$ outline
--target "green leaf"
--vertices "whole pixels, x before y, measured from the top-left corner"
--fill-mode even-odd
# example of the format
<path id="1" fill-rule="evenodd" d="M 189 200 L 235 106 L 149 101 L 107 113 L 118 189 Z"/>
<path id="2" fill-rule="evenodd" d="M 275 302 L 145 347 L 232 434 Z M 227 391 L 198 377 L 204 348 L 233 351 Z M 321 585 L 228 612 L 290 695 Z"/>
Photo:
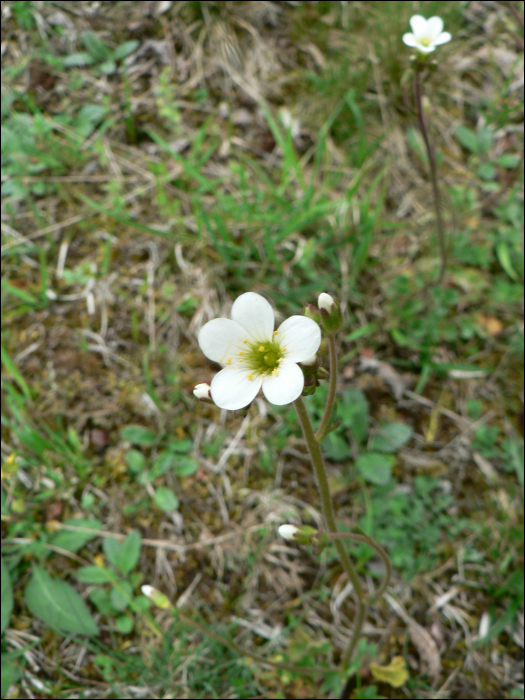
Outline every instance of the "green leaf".
<path id="1" fill-rule="evenodd" d="M 126 57 L 138 48 L 139 44 L 139 40 L 131 40 L 123 43 L 117 47 L 113 53 L 114 60 L 119 60 Z"/>
<path id="2" fill-rule="evenodd" d="M 352 388 L 346 390 L 343 394 L 341 404 L 338 405 L 337 411 L 343 426 L 350 429 L 356 442 L 361 443 L 366 439 L 368 431 L 369 415 L 369 404 L 362 390 Z"/>
<path id="3" fill-rule="evenodd" d="M 1 587 L 1 601 L 0 633 L 4 632 L 10 622 L 10 618 L 13 606 L 13 595 L 10 574 L 8 569 L 4 561 L 3 557 L 0 557 Z"/>
<path id="4" fill-rule="evenodd" d="M 105 537 L 103 541 L 103 549 L 107 559 L 114 566 L 118 568 L 119 566 L 119 558 L 121 553 L 122 545 L 116 538 L 112 537 Z"/>
<path id="5" fill-rule="evenodd" d="M 116 63 L 112 60 L 108 60 L 98 66 L 99 70 L 106 75 L 112 75 L 117 69 L 117 67 Z"/>
<path id="6" fill-rule="evenodd" d="M 175 470 L 178 476 L 190 476 L 196 473 L 198 469 L 199 464 L 196 460 L 186 456 L 182 456 L 177 459 Z"/>
<path id="7" fill-rule="evenodd" d="M 127 536 L 123 543 L 122 543 L 117 565 L 120 571 L 125 575 L 129 574 L 138 562 L 140 555 L 142 543 L 141 537 L 139 532 L 133 529 Z"/>
<path id="8" fill-rule="evenodd" d="M 487 152 L 493 144 L 493 133 L 491 129 L 487 126 L 483 126 L 478 132 L 477 137 L 478 148 L 477 152 L 482 154 Z"/>
<path id="9" fill-rule="evenodd" d="M 499 261 L 502 267 L 508 276 L 513 280 L 517 280 L 517 275 L 512 265 L 509 247 L 506 241 L 499 241 L 496 246 L 496 253 Z"/>
<path id="10" fill-rule="evenodd" d="M 136 450 L 129 450 L 125 456 L 125 460 L 128 467 L 131 471 L 135 473 L 139 473 L 143 471 L 145 467 L 146 461 L 144 455 L 140 452 Z"/>
<path id="11" fill-rule="evenodd" d="M 132 588 L 130 582 L 123 582 L 119 584 L 119 588 L 113 588 L 110 593 L 110 601 L 113 606 L 117 611 L 121 611 L 125 610 L 128 606 L 132 595 Z"/>
<path id="12" fill-rule="evenodd" d="M 485 181 L 490 181 L 494 179 L 496 175 L 496 168 L 492 164 L 488 163 L 484 163 L 478 168 L 477 172 L 477 176 L 481 179 Z"/>
<path id="13" fill-rule="evenodd" d="M 67 56 L 64 60 L 64 65 L 68 67 L 81 67 L 93 64 L 95 60 L 89 53 L 85 52 L 79 52 Z"/>
<path id="14" fill-rule="evenodd" d="M 405 423 L 391 423 L 382 427 L 380 432 L 372 437 L 370 449 L 377 452 L 391 453 L 395 452 L 409 441 L 413 434 L 413 429 Z"/>
<path id="15" fill-rule="evenodd" d="M 379 453 L 368 452 L 359 456 L 356 462 L 356 467 L 366 481 L 380 485 L 386 485 L 390 480 L 394 463 L 394 459 L 391 455 L 387 455 Z"/>
<path id="16" fill-rule="evenodd" d="M 45 570 L 38 565 L 34 565 L 32 576 L 25 589 L 25 601 L 30 611 L 48 625 L 61 631 L 93 636 L 98 634 L 98 627 L 81 596 L 67 583 L 50 577 Z"/>
<path id="17" fill-rule="evenodd" d="M 134 626 L 134 622 L 132 618 L 126 615 L 122 615 L 115 619 L 115 624 L 118 630 L 123 634 L 128 634 L 132 631 Z"/>
<path id="18" fill-rule="evenodd" d="M 92 32 L 86 31 L 81 37 L 81 41 L 84 47 L 91 57 L 97 61 L 103 61 L 109 58 L 112 53 L 111 49 Z"/>
<path id="19" fill-rule="evenodd" d="M 472 131 L 463 125 L 459 125 L 456 130 L 457 136 L 462 146 L 473 153 L 478 153 L 478 149 L 479 147 L 477 135 Z"/>
<path id="20" fill-rule="evenodd" d="M 168 513 L 173 511 L 177 509 L 179 504 L 178 500 L 176 496 L 169 488 L 165 487 L 159 487 L 156 491 L 154 501 L 159 508 Z"/>
<path id="21" fill-rule="evenodd" d="M 131 443 L 146 446 L 151 446 L 157 441 L 157 435 L 151 431 L 141 426 L 135 425 L 125 427 L 121 431 L 121 438 L 127 440 Z"/>
<path id="22" fill-rule="evenodd" d="M 497 162 L 501 167 L 509 169 L 513 169 L 517 167 L 520 161 L 520 156 L 516 155 L 508 154 L 503 154 L 498 158 Z"/>
<path id="23" fill-rule="evenodd" d="M 22 675 L 16 662 L 2 661 L 1 664 L 1 697 L 5 699 L 10 686 L 15 685 Z"/>
<path id="24" fill-rule="evenodd" d="M 112 577 L 106 569 L 98 566 L 86 566 L 77 570 L 75 574 L 78 580 L 84 583 L 104 583 L 111 582 Z"/>
<path id="25" fill-rule="evenodd" d="M 323 453 L 328 459 L 335 461 L 341 461 L 351 456 L 351 452 L 347 440 L 343 437 L 335 433 L 330 433 L 321 441 Z"/>
<path id="26" fill-rule="evenodd" d="M 172 440 L 167 444 L 167 449 L 173 452 L 180 453 L 187 453 L 192 449 L 193 445 L 193 440 L 186 438 L 184 439 Z"/>
<path id="27" fill-rule="evenodd" d="M 4 367 L 21 389 L 27 401 L 32 402 L 32 397 L 31 392 L 21 373 L 11 359 L 2 343 L 0 347 L 1 357 L 1 362 Z"/>
<path id="28" fill-rule="evenodd" d="M 70 531 L 63 529 L 51 535 L 50 543 L 54 545 L 70 552 L 75 552 L 82 548 L 87 542 L 97 537 L 98 533 L 75 531 Z M 63 524 L 93 530 L 101 530 L 103 525 L 99 520 L 92 518 L 73 518 L 65 521 Z"/>
<path id="29" fill-rule="evenodd" d="M 153 465 L 152 470 L 152 478 L 163 475 L 175 465 L 176 458 L 174 454 L 170 452 L 161 452 L 157 457 Z"/>

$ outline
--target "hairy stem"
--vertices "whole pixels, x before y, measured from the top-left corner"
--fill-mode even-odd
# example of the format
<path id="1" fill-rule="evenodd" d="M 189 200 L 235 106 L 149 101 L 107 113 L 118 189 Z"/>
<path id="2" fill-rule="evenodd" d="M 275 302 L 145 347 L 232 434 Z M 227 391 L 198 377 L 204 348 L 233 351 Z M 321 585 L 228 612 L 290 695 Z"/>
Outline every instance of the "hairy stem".
<path id="1" fill-rule="evenodd" d="M 337 530 L 324 463 L 319 443 L 316 439 L 308 411 L 301 395 L 294 403 L 302 430 L 310 455 L 320 495 L 323 515 L 327 531 L 333 532 Z M 341 563 L 353 586 L 355 601 L 357 607 L 353 633 L 348 647 L 343 657 L 342 663 L 345 667 L 351 659 L 359 639 L 366 611 L 365 594 L 361 585 L 354 567 L 340 539 L 336 539 L 334 543 Z"/>
<path id="2" fill-rule="evenodd" d="M 321 442 L 325 436 L 325 432 L 328 426 L 334 406 L 337 380 L 337 359 L 334 334 L 330 334 L 328 337 L 329 351 L 329 383 L 327 399 L 321 421 L 315 435 L 316 441 Z"/>
<path id="3" fill-rule="evenodd" d="M 422 94 L 420 76 L 421 68 L 417 64 L 414 68 L 414 91 L 418 122 L 419 126 L 426 148 L 429 164 L 429 168 L 432 190 L 438 241 L 440 253 L 441 261 L 440 271 L 438 281 L 439 285 L 443 281 L 446 269 L 447 261 L 447 247 L 440 202 L 440 195 L 437 176 L 437 168 L 434 148 L 430 142 L 428 131 L 423 112 L 422 103 Z"/>

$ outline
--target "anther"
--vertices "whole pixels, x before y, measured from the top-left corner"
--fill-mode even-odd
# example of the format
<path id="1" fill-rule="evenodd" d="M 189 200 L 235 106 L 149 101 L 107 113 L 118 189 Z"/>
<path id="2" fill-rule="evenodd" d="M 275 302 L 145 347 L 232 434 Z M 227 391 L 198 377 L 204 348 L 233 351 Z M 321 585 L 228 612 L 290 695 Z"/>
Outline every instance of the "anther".
<path id="1" fill-rule="evenodd" d="M 231 364 L 231 357 L 226 360 L 226 364 Z"/>
<path id="2" fill-rule="evenodd" d="M 259 352 L 263 352 L 265 349 L 265 348 L 262 344 L 259 348 Z"/>
<path id="3" fill-rule="evenodd" d="M 248 377 L 249 380 L 253 380 L 253 375 L 251 374 L 249 374 Z"/>

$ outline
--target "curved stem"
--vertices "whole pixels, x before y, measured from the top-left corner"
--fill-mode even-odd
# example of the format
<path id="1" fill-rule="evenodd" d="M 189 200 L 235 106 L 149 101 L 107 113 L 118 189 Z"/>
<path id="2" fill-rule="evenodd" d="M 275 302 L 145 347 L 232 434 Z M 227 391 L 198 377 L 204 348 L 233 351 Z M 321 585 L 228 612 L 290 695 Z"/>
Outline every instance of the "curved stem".
<path id="1" fill-rule="evenodd" d="M 328 393 L 323 415 L 320 423 L 315 435 L 316 440 L 320 442 L 322 441 L 329 423 L 335 401 L 335 397 L 337 380 L 337 359 L 335 341 L 335 337 L 333 333 L 328 336 L 329 352 L 329 382 Z"/>
<path id="2" fill-rule="evenodd" d="M 269 665 L 284 670 L 296 673 L 310 675 L 324 675 L 328 672 L 335 669 L 329 666 L 323 667 L 317 667 L 299 666 L 291 664 L 276 662 L 271 661 L 262 656 L 243 649 L 235 643 L 200 624 L 177 610 L 176 615 L 186 624 L 191 626 L 220 643 L 241 655 L 249 657 L 262 664 Z"/>
<path id="3" fill-rule="evenodd" d="M 392 572 L 392 568 L 389 556 L 382 546 L 367 536 L 356 533 L 336 532 L 331 532 L 326 534 L 333 539 L 348 539 L 365 543 L 374 549 L 379 555 L 385 565 L 386 570 L 385 579 L 377 591 L 371 594 L 366 594 L 365 596 L 367 600 L 371 600 L 380 597 L 385 591 L 389 584 Z"/>
<path id="4" fill-rule="evenodd" d="M 427 126 L 424 118 L 422 106 L 422 94 L 420 80 L 420 68 L 416 65 L 414 69 L 414 91 L 418 122 L 419 126 L 426 148 L 429 164 L 429 169 L 432 188 L 438 240 L 441 260 L 441 264 L 438 282 L 440 285 L 444 278 L 447 262 L 447 247 L 440 203 L 440 194 L 438 184 L 435 151 L 430 142 Z"/>
<path id="5" fill-rule="evenodd" d="M 319 443 L 316 439 L 308 411 L 301 395 L 294 403 L 304 437 L 308 447 L 320 495 L 322 510 L 326 528 L 330 532 L 336 532 L 337 529 L 332 504 L 324 463 Z M 343 657 L 342 663 L 345 667 L 350 661 L 360 635 L 366 611 L 365 595 L 354 567 L 340 539 L 336 538 L 334 543 L 341 563 L 353 586 L 354 590 L 357 609 L 354 624 L 354 630 L 348 647 Z"/>

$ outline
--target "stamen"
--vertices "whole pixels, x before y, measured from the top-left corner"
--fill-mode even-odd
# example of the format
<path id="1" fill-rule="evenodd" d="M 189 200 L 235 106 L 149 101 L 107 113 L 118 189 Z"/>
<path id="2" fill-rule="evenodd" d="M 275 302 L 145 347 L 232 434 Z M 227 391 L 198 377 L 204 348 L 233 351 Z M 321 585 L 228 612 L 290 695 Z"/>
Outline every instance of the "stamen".
<path id="1" fill-rule="evenodd" d="M 265 348 L 262 344 L 259 348 L 259 352 L 263 352 L 265 349 Z"/>
<path id="2" fill-rule="evenodd" d="M 251 374 L 249 374 L 248 377 L 249 380 L 253 380 L 253 375 Z"/>
<path id="3" fill-rule="evenodd" d="M 274 337 L 276 334 L 277 336 L 278 331 L 277 330 L 273 332 Z"/>
<path id="4" fill-rule="evenodd" d="M 231 364 L 231 357 L 226 360 L 226 364 Z"/>
<path id="5" fill-rule="evenodd" d="M 240 350 L 238 354 L 241 356 L 244 355 L 244 351 Z"/>
<path id="6" fill-rule="evenodd" d="M 244 340 L 243 343 L 246 344 L 248 343 L 248 340 Z"/>
<path id="7" fill-rule="evenodd" d="M 273 369 L 272 372 L 273 375 L 277 376 L 279 373 L 280 372 L 276 369 Z"/>

